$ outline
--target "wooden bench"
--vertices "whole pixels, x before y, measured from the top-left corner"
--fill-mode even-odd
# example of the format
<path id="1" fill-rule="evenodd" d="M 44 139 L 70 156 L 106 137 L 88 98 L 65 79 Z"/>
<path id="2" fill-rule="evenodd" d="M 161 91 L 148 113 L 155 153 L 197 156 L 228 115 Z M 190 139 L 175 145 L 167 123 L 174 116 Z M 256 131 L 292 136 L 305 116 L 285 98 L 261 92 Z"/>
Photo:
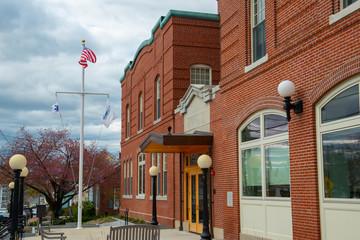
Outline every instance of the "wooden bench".
<path id="1" fill-rule="evenodd" d="M 56 239 L 63 240 L 67 238 L 68 237 L 64 236 L 63 237 L 64 233 L 55 233 L 45 232 L 44 229 L 43 229 L 41 224 L 39 224 L 39 233 L 41 236 L 41 238 L 42 240 L 47 239 Z"/>
<path id="2" fill-rule="evenodd" d="M 127 226 L 110 227 L 110 235 L 107 236 L 107 240 L 160 240 L 160 227 L 157 225 L 125 225 Z"/>
<path id="3" fill-rule="evenodd" d="M 46 227 L 50 233 L 51 221 L 52 223 L 51 216 L 45 216 L 47 217 L 38 218 L 38 232 L 39 230 L 39 226 L 41 223 L 43 230 Z"/>

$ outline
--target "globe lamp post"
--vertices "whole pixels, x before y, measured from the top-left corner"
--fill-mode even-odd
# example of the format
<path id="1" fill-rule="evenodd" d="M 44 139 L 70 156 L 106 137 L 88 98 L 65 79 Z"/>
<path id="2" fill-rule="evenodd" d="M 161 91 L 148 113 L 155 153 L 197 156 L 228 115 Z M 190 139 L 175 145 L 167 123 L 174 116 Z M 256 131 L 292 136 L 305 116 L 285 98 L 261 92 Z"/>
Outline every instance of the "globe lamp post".
<path id="1" fill-rule="evenodd" d="M 156 196 L 157 192 L 156 187 L 156 180 L 158 173 L 159 175 L 159 170 L 157 166 L 152 166 L 149 170 L 150 176 L 152 177 L 153 191 L 153 203 L 152 218 L 151 225 L 158 225 L 156 209 Z"/>

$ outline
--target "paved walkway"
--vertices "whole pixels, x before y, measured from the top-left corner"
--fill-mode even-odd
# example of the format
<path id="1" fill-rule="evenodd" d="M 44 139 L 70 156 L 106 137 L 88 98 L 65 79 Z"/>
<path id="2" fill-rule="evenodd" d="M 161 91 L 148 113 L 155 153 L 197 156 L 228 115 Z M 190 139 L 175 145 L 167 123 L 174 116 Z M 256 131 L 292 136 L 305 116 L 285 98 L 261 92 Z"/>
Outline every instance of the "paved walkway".
<path id="1" fill-rule="evenodd" d="M 67 237 L 67 240 L 106 240 L 106 236 L 110 231 L 110 226 L 105 226 L 101 227 L 84 228 L 80 230 L 72 228 L 53 228 L 50 232 L 64 232 Z M 160 240 L 200 240 L 200 235 L 190 233 L 173 229 L 161 229 L 160 236 Z M 25 237 L 26 240 L 39 240 L 42 238 L 38 236 Z"/>
<path id="2" fill-rule="evenodd" d="M 65 227 L 58 226 L 51 228 L 51 232 L 64 232 L 64 235 L 67 236 L 67 240 L 106 240 L 106 236 L 110 231 L 110 226 L 114 226 L 125 225 L 125 221 L 112 217 L 117 221 L 101 224 L 98 226 L 86 227 L 85 225 L 83 229 L 76 229 L 76 223 L 72 224 L 71 227 Z M 168 228 L 164 227 L 166 228 L 161 228 L 160 237 L 161 240 L 200 240 L 200 235 Z M 39 240 L 42 238 L 37 235 L 35 236 L 28 236 L 24 238 L 27 240 Z M 130 222 L 129 225 L 133 225 Z"/>

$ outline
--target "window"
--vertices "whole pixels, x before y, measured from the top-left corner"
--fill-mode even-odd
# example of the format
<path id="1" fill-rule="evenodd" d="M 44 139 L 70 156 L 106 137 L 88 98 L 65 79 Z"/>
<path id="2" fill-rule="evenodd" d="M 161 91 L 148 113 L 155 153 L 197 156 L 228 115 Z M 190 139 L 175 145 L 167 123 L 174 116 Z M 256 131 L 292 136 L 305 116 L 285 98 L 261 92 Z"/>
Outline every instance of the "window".
<path id="1" fill-rule="evenodd" d="M 130 161 L 130 190 L 129 194 L 132 195 L 133 181 L 133 162 L 131 158 Z"/>
<path id="2" fill-rule="evenodd" d="M 161 114 L 160 95 L 161 97 L 160 90 L 160 77 L 159 77 L 156 82 L 156 95 L 155 93 L 156 99 L 156 106 L 155 110 L 156 115 L 155 116 L 155 120 L 160 119 Z"/>
<path id="3" fill-rule="evenodd" d="M 126 138 L 129 138 L 130 136 L 130 110 L 129 105 L 127 105 L 126 110 Z"/>
<path id="4" fill-rule="evenodd" d="M 163 153 L 163 195 L 166 196 L 167 194 L 167 154 L 165 153 Z"/>
<path id="5" fill-rule="evenodd" d="M 251 197 L 268 198 L 277 197 L 279 198 L 290 197 L 290 184 L 289 161 L 288 128 L 286 117 L 277 113 L 267 112 L 263 112 L 250 119 L 239 131 L 240 145 L 240 155 L 242 171 L 242 197 Z"/>
<path id="6" fill-rule="evenodd" d="M 145 193 L 145 155 L 144 153 L 140 153 L 138 156 L 138 195 L 144 195 Z"/>
<path id="7" fill-rule="evenodd" d="M 10 196 L 9 198 L 10 193 L 9 188 L 7 186 L 3 185 L 1 189 L 1 205 L 0 207 L 3 208 L 7 208 L 7 206 L 10 201 Z"/>
<path id="8" fill-rule="evenodd" d="M 360 199 L 360 139 L 359 88 L 359 82 L 339 91 L 334 95 L 319 108 L 320 126 L 320 136 L 322 155 L 322 169 L 323 177 L 322 181 L 323 185 L 323 197 L 327 199 Z"/>
<path id="9" fill-rule="evenodd" d="M 143 128 L 143 97 L 142 93 L 140 93 L 139 98 L 139 130 L 142 130 Z"/>
<path id="10" fill-rule="evenodd" d="M 332 15 L 330 15 L 329 19 L 329 23 L 332 24 L 336 22 L 354 12 L 360 9 L 360 1 L 356 0 L 339 0 L 340 7 L 340 11 Z"/>
<path id="11" fill-rule="evenodd" d="M 321 229 L 322 233 L 322 239 L 331 239 L 333 235 L 344 236 L 344 239 L 357 239 L 359 235 L 359 231 L 353 230 L 358 228 L 357 223 L 358 217 L 360 213 L 359 205 L 360 201 L 360 98 L 360 76 L 355 76 L 347 81 L 339 85 L 325 96 L 316 106 L 317 137 L 318 167 L 320 210 Z"/>
<path id="12" fill-rule="evenodd" d="M 265 56 L 266 52 L 266 48 L 265 27 L 265 0 L 252 0 L 252 62 L 255 62 Z"/>
<path id="13" fill-rule="evenodd" d="M 128 195 L 127 190 L 127 169 L 126 162 L 125 160 L 123 165 L 124 167 L 124 195 Z"/>
<path id="14" fill-rule="evenodd" d="M 341 8 L 342 9 L 343 9 L 356 2 L 357 1 L 359 0 L 340 0 Z"/>
<path id="15" fill-rule="evenodd" d="M 157 166 L 159 169 L 159 173 L 156 179 L 157 183 L 156 181 L 157 187 L 156 185 L 157 191 L 157 196 L 166 196 L 167 194 L 167 154 L 165 153 L 152 153 L 152 166 Z M 151 196 L 153 193 L 153 188 L 151 184 Z M 161 173 L 162 171 L 162 175 Z"/>
<path id="16" fill-rule="evenodd" d="M 195 65 L 191 67 L 191 74 L 190 78 L 191 84 L 196 84 L 211 85 L 211 68 L 205 65 Z"/>
<path id="17" fill-rule="evenodd" d="M 127 163 L 127 184 L 126 189 L 127 195 L 130 195 L 130 174 L 129 176 L 130 170 L 130 160 L 128 160 Z"/>

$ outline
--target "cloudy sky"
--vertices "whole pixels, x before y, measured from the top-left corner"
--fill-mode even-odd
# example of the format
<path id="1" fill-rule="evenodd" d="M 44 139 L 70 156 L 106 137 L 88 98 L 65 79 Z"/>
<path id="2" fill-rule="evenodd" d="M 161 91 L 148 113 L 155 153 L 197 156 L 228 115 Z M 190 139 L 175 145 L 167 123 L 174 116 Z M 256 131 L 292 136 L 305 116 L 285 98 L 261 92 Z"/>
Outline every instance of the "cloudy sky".
<path id="1" fill-rule="evenodd" d="M 110 103 L 118 118 L 112 122 L 108 129 L 101 125 L 101 117 L 105 110 L 106 96 L 85 96 L 85 141 L 96 140 L 100 146 L 107 146 L 110 152 L 115 154 L 121 151 L 119 143 L 121 135 L 120 115 L 121 111 L 121 86 L 119 81 L 128 62 L 132 60 L 137 49 L 143 41 L 150 38 L 151 30 L 161 15 L 165 16 L 170 9 L 213 13 L 217 13 L 217 0 L 159 0 L 155 1 L 141 0 L 25 0 L 0 0 L 0 140 L 0 145 L 4 145 L 5 137 L 10 140 L 22 125 L 31 131 L 42 128 L 62 128 L 61 118 L 52 112 L 51 107 L 56 101 L 55 91 L 81 91 L 82 68 L 78 63 L 82 50 L 81 40 L 86 39 L 86 46 L 94 51 L 97 57 L 97 63 L 88 65 L 85 75 L 85 91 L 106 93 L 110 94 Z M 58 102 L 61 110 L 63 123 L 67 127 L 71 128 L 73 138 L 79 138 L 80 126 L 80 115 L 81 99 L 79 95 L 58 94 Z"/>

